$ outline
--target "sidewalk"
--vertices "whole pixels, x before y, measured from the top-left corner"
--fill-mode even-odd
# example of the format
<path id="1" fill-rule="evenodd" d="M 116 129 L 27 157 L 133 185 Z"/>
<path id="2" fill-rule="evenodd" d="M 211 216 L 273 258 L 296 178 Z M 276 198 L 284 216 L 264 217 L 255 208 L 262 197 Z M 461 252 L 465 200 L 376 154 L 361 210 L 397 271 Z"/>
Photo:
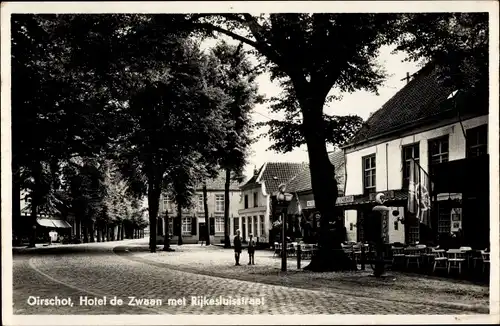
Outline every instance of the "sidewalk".
<path id="1" fill-rule="evenodd" d="M 256 251 L 255 256 L 256 265 L 247 266 L 248 258 L 246 251 L 242 253 L 240 262 L 243 266 L 234 266 L 234 251 L 214 246 L 187 245 L 179 246 L 171 246 L 176 252 L 164 252 L 160 251 L 154 254 L 147 252 L 147 244 L 137 244 L 129 249 L 129 253 L 133 253 L 132 259 L 138 259 L 147 263 L 160 264 L 170 268 L 200 274 L 277 285 L 323 291 L 327 291 L 363 297 L 377 297 L 399 302 L 436 304 L 442 306 L 446 306 L 485 313 L 489 312 L 489 287 L 461 280 L 446 279 L 421 275 L 412 275 L 395 272 L 389 272 L 386 278 L 376 278 L 369 275 L 373 272 L 369 266 L 366 271 L 346 272 L 335 272 L 315 273 L 296 269 L 296 258 L 288 258 L 287 272 L 280 272 L 281 260 L 277 257 L 273 257 L 273 253 L 269 251 Z M 302 268 L 308 265 L 309 261 L 302 261 Z"/>
<path id="2" fill-rule="evenodd" d="M 26 246 L 12 246 L 12 253 L 27 253 L 32 252 L 43 251 L 52 249 L 69 248 L 75 248 L 98 247 L 105 247 L 111 249 L 117 246 L 124 245 L 133 245 L 142 244 L 146 241 L 143 237 L 142 239 L 127 239 L 111 241 L 101 242 L 94 242 L 74 244 L 69 244 L 53 243 L 49 246 L 48 243 L 37 243 L 34 248 Z"/>

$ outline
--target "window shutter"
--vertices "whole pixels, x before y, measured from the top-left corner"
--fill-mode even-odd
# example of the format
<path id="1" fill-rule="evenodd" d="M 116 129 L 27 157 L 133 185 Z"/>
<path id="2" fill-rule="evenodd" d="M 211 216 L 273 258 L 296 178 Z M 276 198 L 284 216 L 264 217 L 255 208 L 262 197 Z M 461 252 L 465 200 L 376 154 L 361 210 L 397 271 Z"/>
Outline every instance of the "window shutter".
<path id="1" fill-rule="evenodd" d="M 209 224 L 210 222 L 210 229 L 209 231 L 210 235 L 215 235 L 215 218 L 212 217 L 208 219 L 210 220 Z"/>
<path id="2" fill-rule="evenodd" d="M 192 235 L 196 235 L 197 233 L 197 219 L 196 217 L 192 217 L 191 220 L 192 225 L 191 226 L 191 233 Z"/>

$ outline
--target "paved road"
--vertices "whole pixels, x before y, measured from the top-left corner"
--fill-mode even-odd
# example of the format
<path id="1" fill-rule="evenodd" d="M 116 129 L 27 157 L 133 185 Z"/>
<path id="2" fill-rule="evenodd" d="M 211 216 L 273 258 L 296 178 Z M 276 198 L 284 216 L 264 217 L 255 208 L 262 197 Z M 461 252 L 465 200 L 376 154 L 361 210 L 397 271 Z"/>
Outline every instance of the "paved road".
<path id="1" fill-rule="evenodd" d="M 130 260 L 125 256 L 116 255 L 111 249 L 120 243 L 97 244 L 70 246 L 33 251 L 14 255 L 13 274 L 14 290 L 14 314 L 339 314 L 463 314 L 464 312 L 444 307 L 388 301 L 378 298 L 366 298 L 325 291 L 301 289 L 204 275 L 171 269 L 165 266 L 139 261 Z M 44 298 L 71 298 L 74 306 L 51 306 L 29 305 L 27 301 L 30 296 Z M 191 298 L 199 295 L 203 299 L 232 299 L 232 305 L 209 305 L 210 301 L 202 301 L 208 305 L 192 304 Z M 80 299 L 102 298 L 106 296 L 106 305 L 94 306 L 80 304 Z M 115 297 L 123 300 L 123 305 L 112 305 L 110 300 Z M 253 304 L 241 302 L 250 298 L 254 300 Z M 131 306 L 130 297 L 137 298 Z M 136 300 L 143 300 L 142 305 Z M 145 299 L 152 301 L 146 304 Z"/>

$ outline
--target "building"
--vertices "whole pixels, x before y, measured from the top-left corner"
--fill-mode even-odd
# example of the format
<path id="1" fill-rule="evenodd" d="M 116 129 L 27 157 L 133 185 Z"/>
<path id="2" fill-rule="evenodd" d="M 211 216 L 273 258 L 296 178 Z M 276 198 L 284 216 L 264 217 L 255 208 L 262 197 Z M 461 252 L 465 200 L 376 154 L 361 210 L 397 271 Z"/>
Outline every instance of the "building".
<path id="1" fill-rule="evenodd" d="M 303 237 L 308 232 L 308 228 L 315 230 L 318 221 L 315 220 L 315 212 L 316 212 L 313 192 L 312 189 L 311 178 L 309 166 L 307 164 L 302 171 L 287 182 L 287 191 L 294 195 L 288 209 L 288 214 L 294 217 L 289 225 L 293 225 L 300 232 L 294 232 L 299 234 Z M 330 161 L 335 168 L 335 175 L 338 185 L 338 195 L 337 202 L 341 202 L 346 199 L 344 198 L 345 178 L 345 164 L 344 153 L 341 149 L 328 153 Z M 352 233 L 353 225 L 352 221 L 349 221 L 346 216 L 344 221 L 346 226 L 348 241 L 355 241 L 355 234 Z"/>
<path id="2" fill-rule="evenodd" d="M 209 230 L 211 243 L 221 243 L 224 239 L 225 174 L 221 173 L 217 178 L 213 179 L 207 180 L 206 184 L 207 188 L 207 201 L 209 221 Z M 181 228 L 183 243 L 196 243 L 205 240 L 207 228 L 203 200 L 203 192 L 202 185 L 199 185 L 196 190 L 193 208 L 183 210 Z M 162 194 L 160 202 L 159 223 L 157 228 L 159 236 L 162 240 L 166 229 L 166 210 L 168 210 L 169 222 L 168 228 L 172 243 L 177 243 L 178 238 L 176 229 L 174 229 L 174 222 L 178 216 L 175 202 Z M 241 203 L 239 183 L 232 180 L 230 184 L 229 195 L 229 218 L 230 230 L 229 234 L 232 238 L 239 226 L 239 222 L 238 211 Z"/>
<path id="3" fill-rule="evenodd" d="M 486 247 L 489 232 L 488 150 L 487 142 L 488 104 L 487 90 L 470 94 L 463 94 L 438 82 L 436 72 L 431 64 L 416 73 L 406 85 L 368 119 L 354 139 L 344 147 L 346 166 L 346 182 L 345 197 L 349 199 L 337 205 L 345 209 L 347 220 L 356 222 L 350 232 L 355 233 L 358 241 L 370 240 L 370 230 L 376 230 L 372 209 L 375 204 L 375 194 L 383 192 L 388 200 L 386 205 L 399 212 L 399 217 L 389 214 L 389 242 L 402 242 L 407 243 L 440 241 L 457 231 L 466 244 Z M 428 175 L 433 186 L 429 188 L 431 201 L 429 223 L 423 225 L 415 219 L 412 223 L 407 209 L 410 166 L 412 158 L 421 168 L 423 175 Z M 468 186 L 468 181 L 481 180 L 481 186 Z"/>
<path id="4" fill-rule="evenodd" d="M 238 211 L 239 219 L 239 226 L 244 242 L 248 239 L 248 234 L 253 234 L 256 239 L 259 243 L 267 243 L 271 242 L 270 231 L 272 227 L 271 196 L 277 191 L 280 184 L 285 183 L 307 167 L 307 163 L 268 162 L 261 166 L 260 170 L 255 170 L 253 175 L 241 188 L 242 208 Z"/>

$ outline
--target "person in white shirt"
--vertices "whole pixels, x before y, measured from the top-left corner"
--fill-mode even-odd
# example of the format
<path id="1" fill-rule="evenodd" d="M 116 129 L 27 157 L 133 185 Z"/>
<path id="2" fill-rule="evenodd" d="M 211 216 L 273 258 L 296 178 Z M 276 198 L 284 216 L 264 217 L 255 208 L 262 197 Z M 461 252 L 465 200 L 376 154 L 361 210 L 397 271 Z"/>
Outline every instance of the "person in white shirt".
<path id="1" fill-rule="evenodd" d="M 49 244 L 52 244 L 52 242 L 56 242 L 58 237 L 58 233 L 54 230 L 52 230 L 49 232 L 49 236 L 50 240 Z"/>

